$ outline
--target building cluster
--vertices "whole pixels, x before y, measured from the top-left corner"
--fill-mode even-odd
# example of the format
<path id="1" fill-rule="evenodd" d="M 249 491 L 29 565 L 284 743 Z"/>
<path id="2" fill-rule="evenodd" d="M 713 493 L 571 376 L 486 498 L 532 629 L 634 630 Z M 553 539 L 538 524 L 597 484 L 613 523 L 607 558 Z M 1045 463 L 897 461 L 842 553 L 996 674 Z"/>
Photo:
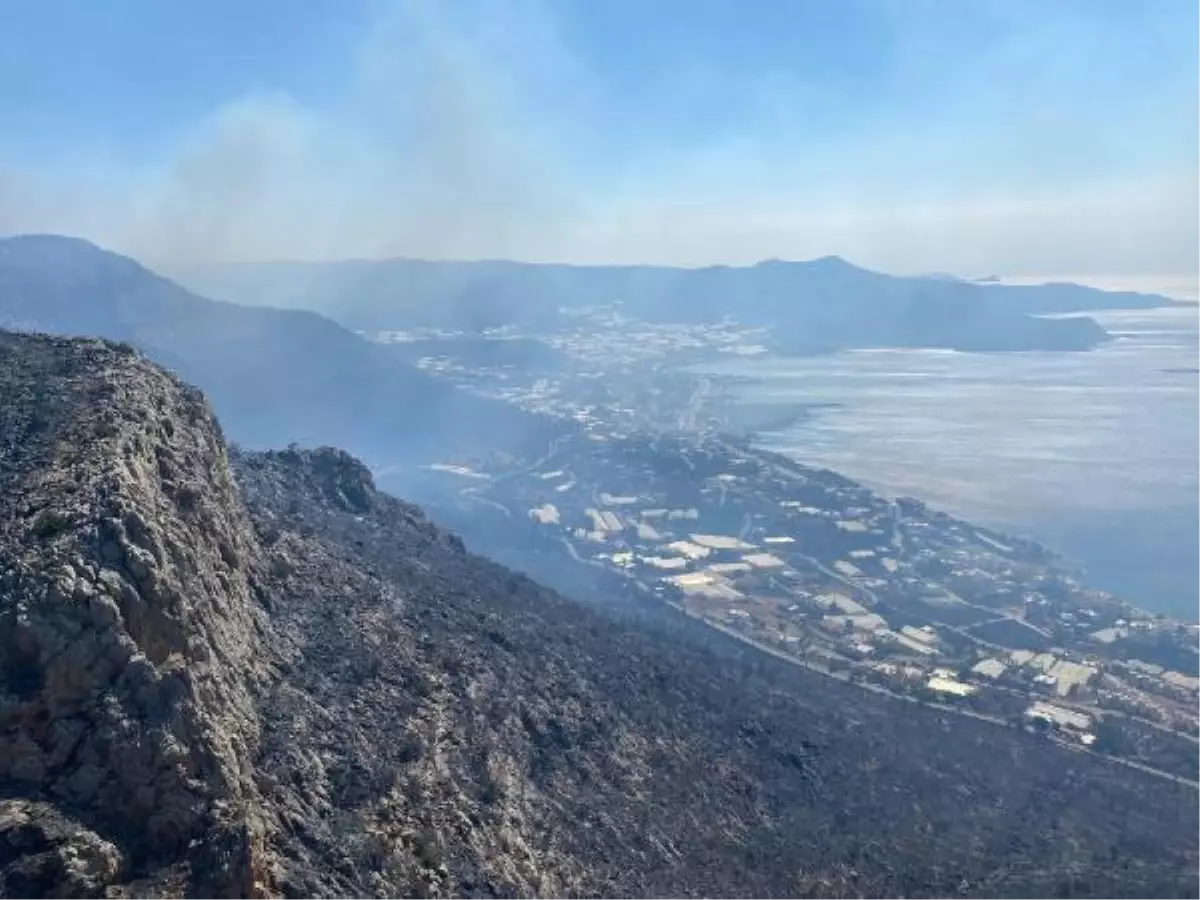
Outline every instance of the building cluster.
<path id="1" fill-rule="evenodd" d="M 917 500 L 882 497 L 832 473 L 781 464 L 711 431 L 656 427 L 704 420 L 707 381 L 659 371 L 653 361 L 698 351 L 752 352 L 754 335 L 734 324 L 683 329 L 629 322 L 611 309 L 585 311 L 579 327 L 544 339 L 575 364 L 571 370 L 533 378 L 512 372 L 471 372 L 447 359 L 428 361 L 432 369 L 478 390 L 572 423 L 571 437 L 529 469 L 493 479 L 469 465 L 444 464 L 441 473 L 464 481 L 483 502 L 507 508 L 580 561 L 609 568 L 695 615 L 803 660 L 839 662 L 906 687 L 916 686 L 947 703 L 986 704 L 999 695 L 1028 698 L 1024 717 L 1079 736 L 1089 734 L 1091 720 L 1079 707 L 1117 710 L 1196 733 L 1194 705 L 1200 686 L 1194 666 L 1131 654 L 1124 647 L 1166 642 L 1187 650 L 1197 635 L 1174 635 L 1179 623 L 1162 622 L 1104 593 L 1087 589 L 1045 549 L 1031 542 L 990 532 L 929 510 Z"/>

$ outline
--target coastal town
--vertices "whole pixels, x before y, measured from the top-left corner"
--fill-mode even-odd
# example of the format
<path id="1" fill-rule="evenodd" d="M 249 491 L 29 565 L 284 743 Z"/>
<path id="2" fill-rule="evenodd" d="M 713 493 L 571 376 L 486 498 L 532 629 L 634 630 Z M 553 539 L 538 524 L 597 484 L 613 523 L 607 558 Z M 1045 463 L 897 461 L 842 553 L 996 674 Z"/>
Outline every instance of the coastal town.
<path id="1" fill-rule="evenodd" d="M 1099 753 L 1178 779 L 1197 782 L 1198 626 L 1142 611 L 1107 593 L 1086 587 L 1053 553 L 1035 543 L 964 523 L 907 497 L 885 497 L 841 476 L 756 448 L 745 428 L 732 427 L 720 384 L 661 363 L 707 345 L 712 352 L 753 352 L 752 336 L 732 325 L 708 334 L 641 335 L 620 365 L 597 368 L 612 343 L 594 321 L 579 333 L 557 338 L 573 363 L 544 373 L 513 365 L 489 368 L 447 356 L 425 359 L 425 368 L 559 419 L 564 428 L 537 459 L 452 459 L 429 468 L 438 490 L 482 521 L 500 517 L 513 545 L 561 555 L 570 564 L 618 576 L 642 594 L 790 662 L 884 693 L 1034 732 L 1084 752 Z"/>

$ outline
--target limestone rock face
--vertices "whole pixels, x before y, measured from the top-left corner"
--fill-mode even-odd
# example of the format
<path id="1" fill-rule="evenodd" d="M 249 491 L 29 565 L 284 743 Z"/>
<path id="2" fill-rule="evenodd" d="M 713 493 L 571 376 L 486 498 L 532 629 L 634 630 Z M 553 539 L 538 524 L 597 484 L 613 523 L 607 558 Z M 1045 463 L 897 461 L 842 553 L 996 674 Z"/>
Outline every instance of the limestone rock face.
<path id="1" fill-rule="evenodd" d="M 1006 730 L 878 698 L 757 656 L 694 623 L 669 617 L 628 622 L 576 604 L 468 551 L 414 507 L 376 491 L 367 467 L 339 450 L 231 451 L 202 395 L 119 344 L 0 333 L 0 896 L 937 896 L 1196 895 L 1195 792 Z"/>
<path id="2" fill-rule="evenodd" d="M 179 860 L 204 854 L 214 836 L 229 850 L 202 874 L 215 892 L 252 893 L 251 850 L 262 838 L 257 795 L 247 754 L 260 738 L 254 694 L 269 676 L 272 656 L 252 586 L 259 556 L 215 421 L 202 396 L 132 355 L 102 344 L 13 337 L 0 342 L 0 431 L 5 441 L 0 476 L 0 649 L 4 691 L 0 704 L 0 778 L 24 794 L 93 813 L 96 827 L 120 839 L 135 854 L 129 859 L 102 841 L 86 855 L 85 872 L 99 883 L 144 864 L 143 855 Z M 64 833 L 65 825 L 41 822 L 45 806 L 4 808 L 5 819 L 48 834 Z"/>

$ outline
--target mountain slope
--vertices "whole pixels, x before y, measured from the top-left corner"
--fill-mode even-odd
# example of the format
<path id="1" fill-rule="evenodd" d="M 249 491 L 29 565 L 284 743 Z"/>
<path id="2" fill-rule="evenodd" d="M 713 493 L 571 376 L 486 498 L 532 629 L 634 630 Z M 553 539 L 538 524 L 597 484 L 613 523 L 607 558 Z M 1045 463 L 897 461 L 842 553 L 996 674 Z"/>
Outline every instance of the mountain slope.
<path id="1" fill-rule="evenodd" d="M 72 335 L 91 335 L 130 342 L 201 387 L 213 401 L 232 437 L 250 446 L 279 446 L 295 441 L 309 444 L 338 443 L 377 464 L 433 459 L 444 453 L 471 452 L 538 441 L 542 422 L 505 404 L 466 394 L 414 368 L 390 348 L 372 343 L 313 313 L 245 307 L 203 299 L 127 259 L 79 240 L 52 236 L 28 236 L 0 240 L 0 326 Z"/>
<path id="2" fill-rule="evenodd" d="M 641 630 L 600 616 L 470 553 L 411 506 L 376 491 L 365 466 L 338 450 L 229 453 L 203 397 L 127 348 L 94 341 L 0 335 L 0 895 L 221 896 L 772 895 L 1196 896 L 1195 793 L 1023 735 L 857 692 L 690 630 L 692 622 Z"/>
<path id="3" fill-rule="evenodd" d="M 883 345 L 952 347 L 970 350 L 1043 349 L 1086 349 L 1106 339 L 1106 333 L 1092 320 L 1047 321 L 1034 315 L 1167 305 L 1172 301 L 1151 295 L 1107 292 L 1072 284 L 1015 287 L 974 284 L 957 280 L 896 277 L 860 268 L 834 256 L 807 262 L 770 261 L 747 267 L 716 266 L 694 269 L 648 266 L 579 266 L 528 264 L 504 261 L 452 262 L 401 260 L 213 265 L 184 270 L 178 276 L 204 293 L 241 302 L 316 310 L 354 329 L 375 330 L 431 325 L 478 329 L 512 323 L 535 327 L 554 326 L 560 307 L 622 302 L 630 315 L 669 321 L 717 321 L 727 314 L 749 324 L 769 326 L 780 349 L 805 351 Z"/>

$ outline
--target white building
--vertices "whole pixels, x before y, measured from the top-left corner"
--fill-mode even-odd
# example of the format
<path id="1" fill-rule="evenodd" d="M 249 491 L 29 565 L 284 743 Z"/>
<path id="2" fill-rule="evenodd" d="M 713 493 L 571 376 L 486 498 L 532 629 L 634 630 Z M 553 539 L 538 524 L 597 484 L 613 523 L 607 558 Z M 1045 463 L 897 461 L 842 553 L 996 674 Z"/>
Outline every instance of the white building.
<path id="1" fill-rule="evenodd" d="M 942 693 L 960 697 L 969 696 L 977 692 L 977 688 L 972 685 L 960 682 L 954 679 L 945 677 L 941 675 L 935 675 L 928 680 L 926 685 L 929 689 Z"/>
<path id="2" fill-rule="evenodd" d="M 1025 712 L 1025 717 L 1041 719 L 1061 726 L 1083 731 L 1089 730 L 1092 724 L 1091 718 L 1086 714 L 1047 703 L 1039 701 L 1031 705 Z"/>

